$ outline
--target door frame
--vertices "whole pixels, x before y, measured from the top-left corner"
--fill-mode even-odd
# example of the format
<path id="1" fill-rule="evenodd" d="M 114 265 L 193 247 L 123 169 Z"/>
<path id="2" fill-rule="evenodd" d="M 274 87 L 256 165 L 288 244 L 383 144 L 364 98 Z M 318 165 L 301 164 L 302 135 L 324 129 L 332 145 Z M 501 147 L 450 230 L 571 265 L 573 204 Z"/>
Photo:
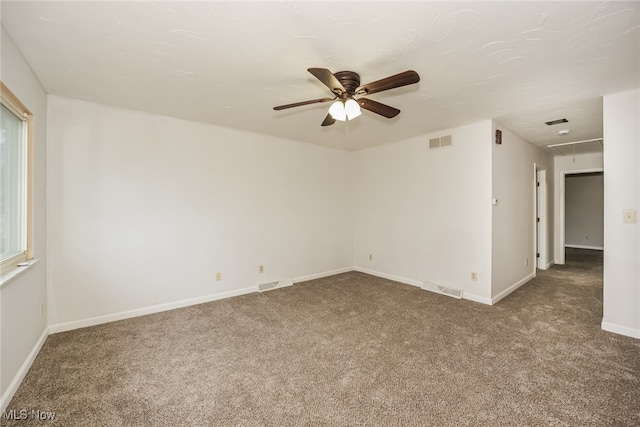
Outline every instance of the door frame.
<path id="1" fill-rule="evenodd" d="M 565 185 L 566 175 L 575 175 L 598 172 L 604 172 L 604 167 L 599 168 L 591 168 L 578 170 L 562 171 L 558 185 L 559 196 L 558 219 L 558 230 L 555 231 L 558 244 L 557 250 L 559 248 L 560 253 L 555 254 L 555 260 L 557 264 L 565 264 Z"/>
<path id="2" fill-rule="evenodd" d="M 534 265 L 539 269 L 546 270 L 550 265 L 548 253 L 548 214 L 547 191 L 547 182 L 546 169 L 541 167 L 536 164 L 534 168 L 534 253 L 535 261 Z"/>

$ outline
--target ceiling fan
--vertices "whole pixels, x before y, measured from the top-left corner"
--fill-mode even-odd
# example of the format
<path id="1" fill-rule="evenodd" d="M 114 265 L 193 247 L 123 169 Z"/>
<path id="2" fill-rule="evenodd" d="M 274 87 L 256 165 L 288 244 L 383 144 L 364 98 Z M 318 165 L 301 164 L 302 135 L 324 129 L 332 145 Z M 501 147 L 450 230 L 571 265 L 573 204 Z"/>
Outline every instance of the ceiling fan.
<path id="1" fill-rule="evenodd" d="M 411 70 L 387 77 L 364 85 L 360 85 L 360 76 L 352 71 L 342 71 L 334 73 L 325 68 L 309 68 L 308 71 L 330 89 L 334 96 L 333 98 L 322 98 L 277 106 L 273 110 L 280 110 L 317 103 L 335 101 L 330 108 L 329 112 L 321 125 L 326 126 L 334 124 L 336 120 L 343 121 L 347 119 L 351 120 L 361 114 L 360 107 L 388 118 L 393 118 L 399 114 L 400 110 L 373 100 L 359 97 L 366 95 L 417 83 L 421 80 L 415 71 Z"/>

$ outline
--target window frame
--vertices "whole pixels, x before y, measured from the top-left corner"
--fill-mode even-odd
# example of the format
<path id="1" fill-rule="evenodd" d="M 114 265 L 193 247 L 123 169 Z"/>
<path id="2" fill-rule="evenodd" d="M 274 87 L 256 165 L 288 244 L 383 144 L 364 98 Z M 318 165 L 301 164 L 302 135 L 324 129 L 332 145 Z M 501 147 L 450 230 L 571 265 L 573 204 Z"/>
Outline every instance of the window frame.
<path id="1" fill-rule="evenodd" d="M 14 268 L 20 263 L 32 260 L 34 257 L 33 245 L 34 241 L 34 179 L 34 116 L 26 106 L 7 87 L 4 82 L 0 81 L 0 103 L 4 105 L 7 109 L 20 113 L 26 121 L 26 154 L 25 163 L 26 171 L 25 178 L 26 206 L 25 229 L 26 235 L 25 250 L 0 262 L 0 271 L 3 273 Z"/>

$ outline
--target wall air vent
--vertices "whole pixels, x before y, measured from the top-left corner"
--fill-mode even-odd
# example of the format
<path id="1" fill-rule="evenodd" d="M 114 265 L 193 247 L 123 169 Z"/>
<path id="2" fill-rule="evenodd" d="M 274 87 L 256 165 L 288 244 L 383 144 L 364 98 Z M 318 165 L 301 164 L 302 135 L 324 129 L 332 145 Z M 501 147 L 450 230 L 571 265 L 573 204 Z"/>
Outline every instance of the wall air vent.
<path id="1" fill-rule="evenodd" d="M 274 289 L 277 287 L 278 283 L 277 281 L 273 282 L 272 282 L 260 284 L 258 286 L 258 290 L 261 292 Z"/>
<path id="2" fill-rule="evenodd" d="M 562 123 L 566 123 L 569 121 L 565 118 L 562 119 L 561 119 L 545 122 L 545 124 L 549 126 L 558 124 Z"/>
<path id="3" fill-rule="evenodd" d="M 279 281 L 271 282 L 260 284 L 258 286 L 258 292 L 262 292 L 275 289 L 293 285 L 293 281 L 292 278 L 286 278 Z"/>
<path id="4" fill-rule="evenodd" d="M 462 299 L 463 295 L 463 291 L 461 290 L 446 287 L 424 281 L 421 287 L 422 289 L 451 297 L 458 299 Z"/>
<path id="5" fill-rule="evenodd" d="M 434 149 L 447 147 L 452 145 L 452 137 L 451 135 L 447 135 L 445 136 L 440 137 L 436 138 L 433 138 L 429 140 L 429 149 Z"/>

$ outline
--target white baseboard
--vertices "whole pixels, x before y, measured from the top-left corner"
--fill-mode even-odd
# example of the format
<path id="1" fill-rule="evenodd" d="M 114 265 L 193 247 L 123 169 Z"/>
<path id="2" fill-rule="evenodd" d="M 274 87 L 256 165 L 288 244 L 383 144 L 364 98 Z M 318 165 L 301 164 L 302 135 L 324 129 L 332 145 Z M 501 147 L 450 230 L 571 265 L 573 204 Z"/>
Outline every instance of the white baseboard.
<path id="1" fill-rule="evenodd" d="M 394 281 L 413 286 L 420 287 L 422 286 L 422 282 L 410 279 L 381 272 L 360 267 L 354 267 L 354 270 L 363 273 L 378 277 L 383 278 Z"/>
<path id="2" fill-rule="evenodd" d="M 565 248 L 585 249 L 596 250 L 604 251 L 604 248 L 600 246 L 589 246 L 581 245 L 565 244 Z"/>
<path id="3" fill-rule="evenodd" d="M 640 339 L 640 329 L 631 328 L 626 326 L 619 325 L 608 322 L 605 322 L 603 319 L 601 326 L 602 329 L 606 331 L 626 336 L 638 339 Z"/>
<path id="4" fill-rule="evenodd" d="M 319 273 L 303 276 L 298 277 L 293 279 L 293 283 L 298 283 L 317 279 L 331 276 L 348 272 L 354 271 L 354 267 L 346 267 L 344 268 L 338 269 Z"/>
<path id="5" fill-rule="evenodd" d="M 553 260 L 551 261 L 542 267 L 539 267 L 540 269 L 545 270 L 549 269 L 551 266 L 555 265 L 555 262 Z"/>
<path id="6" fill-rule="evenodd" d="M 185 300 L 162 304 L 121 312 L 99 316 L 74 321 L 55 324 L 49 326 L 49 333 L 53 334 L 115 321 L 127 319 L 141 316 L 185 307 L 209 302 L 250 293 L 257 292 L 257 285 L 236 290 L 228 291 Z"/>
<path id="7" fill-rule="evenodd" d="M 398 276 L 393 275 L 372 270 L 360 267 L 354 267 L 354 270 L 360 272 L 374 276 L 379 277 L 398 282 L 405 284 L 422 288 L 423 282 Z M 491 305 L 491 299 L 473 294 L 467 292 L 463 290 L 463 294 L 462 298 L 468 300 L 489 305 Z"/>
<path id="8" fill-rule="evenodd" d="M 487 305 L 492 305 L 493 303 L 491 299 L 491 298 L 479 296 L 465 291 L 463 293 L 463 299 L 465 299 Z"/>
<path id="9" fill-rule="evenodd" d="M 515 283 L 495 296 L 491 298 L 491 305 L 495 304 L 502 299 L 532 279 L 536 277 L 536 273 L 534 272 Z"/>
<path id="10" fill-rule="evenodd" d="M 15 394 L 30 368 L 38 354 L 49 334 L 48 328 L 45 327 L 41 335 L 30 352 L 5 392 L 0 399 L 0 409 L 3 413 L 6 410 L 8 405 Z"/>

